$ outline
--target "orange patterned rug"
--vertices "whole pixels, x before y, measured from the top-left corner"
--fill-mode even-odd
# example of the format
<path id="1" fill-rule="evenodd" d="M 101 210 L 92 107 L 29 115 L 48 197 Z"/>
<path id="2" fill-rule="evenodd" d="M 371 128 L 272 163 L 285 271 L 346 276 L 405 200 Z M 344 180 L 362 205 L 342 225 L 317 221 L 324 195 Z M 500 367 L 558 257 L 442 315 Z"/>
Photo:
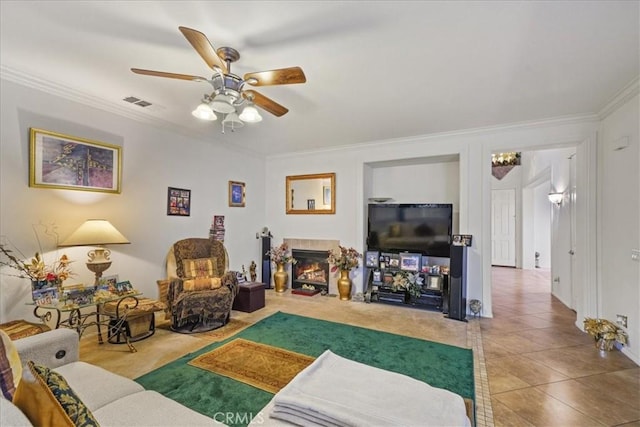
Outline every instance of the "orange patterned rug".
<path id="1" fill-rule="evenodd" d="M 222 341 L 251 325 L 253 323 L 233 318 L 224 326 L 210 331 L 203 332 L 199 332 L 193 335 L 200 336 L 205 336 L 212 342 L 217 342 Z M 171 323 L 167 321 L 162 323 L 157 324 L 157 328 L 171 331 Z"/>
<path id="2" fill-rule="evenodd" d="M 316 358 L 279 348 L 238 338 L 207 353 L 201 355 L 192 360 L 188 364 L 216 373 L 253 386 L 274 394 L 287 384 L 302 370 L 312 363 Z"/>

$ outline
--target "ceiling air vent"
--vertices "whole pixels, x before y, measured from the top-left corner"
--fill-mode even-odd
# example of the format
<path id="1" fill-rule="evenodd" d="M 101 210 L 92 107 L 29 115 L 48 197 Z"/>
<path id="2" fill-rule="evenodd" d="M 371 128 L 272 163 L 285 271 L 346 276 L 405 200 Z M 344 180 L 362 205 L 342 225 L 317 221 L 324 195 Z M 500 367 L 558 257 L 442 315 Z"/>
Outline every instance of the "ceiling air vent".
<path id="1" fill-rule="evenodd" d="M 123 99 L 124 101 L 137 105 L 141 107 L 147 107 L 152 105 L 150 102 L 142 100 L 138 98 L 133 96 L 130 96 Z"/>

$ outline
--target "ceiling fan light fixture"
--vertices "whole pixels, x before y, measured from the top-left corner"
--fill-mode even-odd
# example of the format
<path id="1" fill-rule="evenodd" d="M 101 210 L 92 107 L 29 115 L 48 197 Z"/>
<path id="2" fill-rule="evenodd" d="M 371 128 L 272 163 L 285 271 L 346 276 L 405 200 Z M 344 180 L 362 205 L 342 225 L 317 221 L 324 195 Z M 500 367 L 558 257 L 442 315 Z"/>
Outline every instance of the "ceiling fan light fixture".
<path id="1" fill-rule="evenodd" d="M 211 101 L 210 106 L 213 111 L 218 112 L 224 114 L 229 114 L 235 112 L 235 108 L 233 104 L 234 99 L 230 96 L 225 94 L 220 94 L 215 96 L 213 100 Z"/>
<path id="2" fill-rule="evenodd" d="M 230 126 L 233 132 L 236 128 L 240 128 L 244 126 L 243 120 L 242 122 L 235 111 L 234 112 L 227 114 L 223 121 L 222 120 L 223 130 L 225 126 Z"/>
<path id="3" fill-rule="evenodd" d="M 192 115 L 197 118 L 202 120 L 213 121 L 218 120 L 214 112 L 211 108 L 207 103 L 203 102 L 194 110 L 192 111 Z"/>
<path id="4" fill-rule="evenodd" d="M 257 109 L 251 105 L 247 105 L 243 110 L 239 117 L 241 121 L 249 123 L 257 123 L 263 120 Z"/>

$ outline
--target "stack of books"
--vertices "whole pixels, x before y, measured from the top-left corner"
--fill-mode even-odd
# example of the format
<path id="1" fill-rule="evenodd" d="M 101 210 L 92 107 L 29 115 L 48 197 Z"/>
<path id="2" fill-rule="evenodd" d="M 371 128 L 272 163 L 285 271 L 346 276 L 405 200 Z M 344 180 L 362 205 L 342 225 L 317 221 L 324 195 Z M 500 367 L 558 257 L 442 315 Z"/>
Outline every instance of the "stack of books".
<path id="1" fill-rule="evenodd" d="M 209 238 L 216 240 L 224 243 L 225 232 L 224 223 L 224 216 L 214 216 L 210 230 Z"/>

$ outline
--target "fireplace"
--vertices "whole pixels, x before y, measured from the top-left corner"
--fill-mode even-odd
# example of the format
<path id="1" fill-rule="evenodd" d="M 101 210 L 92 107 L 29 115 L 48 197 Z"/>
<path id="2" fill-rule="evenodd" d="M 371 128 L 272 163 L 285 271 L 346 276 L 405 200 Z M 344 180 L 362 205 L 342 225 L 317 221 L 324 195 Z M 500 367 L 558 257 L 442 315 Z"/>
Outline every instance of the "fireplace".
<path id="1" fill-rule="evenodd" d="M 316 250 L 312 250 L 292 249 L 292 255 L 298 262 L 292 265 L 291 286 L 291 290 L 301 289 L 320 292 L 324 291 L 329 292 L 329 265 L 327 261 L 328 251 Z"/>

